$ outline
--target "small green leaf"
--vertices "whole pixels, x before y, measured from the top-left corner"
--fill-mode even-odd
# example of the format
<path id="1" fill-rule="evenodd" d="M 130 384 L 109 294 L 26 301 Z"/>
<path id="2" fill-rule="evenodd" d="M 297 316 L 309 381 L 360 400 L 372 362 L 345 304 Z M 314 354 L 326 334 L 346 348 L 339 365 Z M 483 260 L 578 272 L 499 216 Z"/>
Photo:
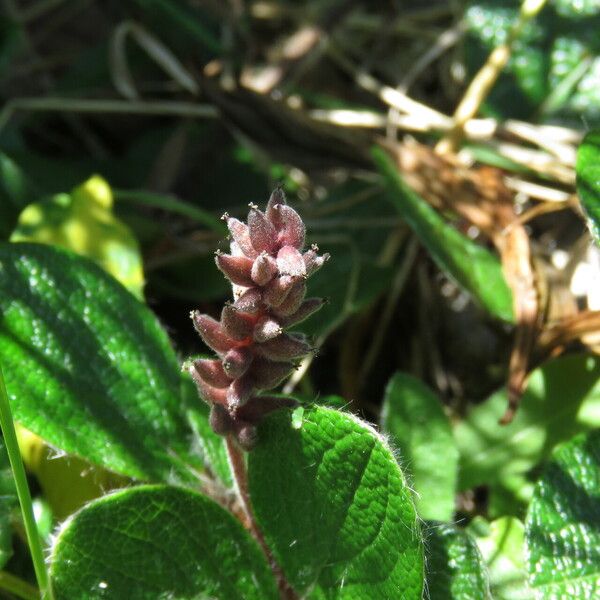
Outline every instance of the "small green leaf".
<path id="1" fill-rule="evenodd" d="M 433 521 L 428 523 L 429 528 L 426 541 L 427 555 L 427 588 L 429 593 L 428 600 L 490 600 L 490 593 L 487 573 L 479 551 L 475 542 L 467 532 L 453 525 Z"/>
<path id="2" fill-rule="evenodd" d="M 237 520 L 217 504 L 197 493 L 179 488 L 164 486 L 141 486 L 106 496 L 87 505 L 64 524 L 52 549 L 50 573 L 56 600 L 91 600 L 97 598 L 144 600 L 152 598 L 241 600 L 276 600 L 278 595 L 273 576 L 258 546 Z"/>
<path id="3" fill-rule="evenodd" d="M 588 218 L 588 226 L 596 242 L 600 244 L 600 129 L 587 134 L 578 149 L 576 166 L 577 182 L 577 191 L 583 208 Z"/>
<path id="4" fill-rule="evenodd" d="M 402 463 L 411 475 L 411 487 L 416 492 L 415 503 L 420 516 L 425 519 L 450 520 L 454 513 L 454 502 L 458 465 L 458 451 L 452 433 L 449 421 L 443 410 L 439 400 L 432 391 L 419 380 L 409 375 L 398 372 L 390 380 L 386 389 L 382 411 L 381 422 L 382 429 L 390 435 L 392 444 L 398 447 Z"/>
<path id="5" fill-rule="evenodd" d="M 488 250 L 472 241 L 446 222 L 439 213 L 405 184 L 395 166 L 383 150 L 375 148 L 372 153 L 376 163 L 385 180 L 390 192 L 390 198 L 401 216 L 406 220 L 420 240 L 427 249 L 438 266 L 442 270 L 475 298 L 485 309 L 498 318 L 510 322 L 514 320 L 512 304 L 512 294 L 505 281 L 499 259 Z"/>
<path id="6" fill-rule="evenodd" d="M 600 593 L 600 429 L 587 434 L 580 434 L 554 451 L 552 458 L 536 487 L 526 520 L 526 555 L 530 586 L 534 589 L 536 598 L 575 598 L 585 600 L 599 597 Z"/>
<path id="7" fill-rule="evenodd" d="M 11 241 L 29 241 L 57 245 L 92 259 L 118 280 L 139 298 L 143 298 L 143 288 L 144 278 L 141 255 L 138 243 L 129 228 L 113 214 L 113 193 L 107 182 L 98 175 L 91 177 L 68 194 L 59 194 L 40 202 L 29 204 L 20 215 L 17 226 L 11 237 Z"/>
<path id="8" fill-rule="evenodd" d="M 301 428 L 293 428 L 289 411 L 279 411 L 260 426 L 258 447 L 249 455 L 249 482 L 252 502 L 257 520 L 278 562 L 296 591 L 318 599 L 399 598 L 420 600 L 423 586 L 423 563 L 421 535 L 410 492 L 392 453 L 375 431 L 354 416 L 326 408 L 305 409 Z"/>
<path id="9" fill-rule="evenodd" d="M 10 236 L 17 221 L 19 214 L 26 205 L 36 199 L 36 193 L 25 175 L 17 164 L 5 154 L 0 152 L 0 241 L 6 239 Z"/>
<path id="10" fill-rule="evenodd" d="M 16 420 L 58 448 L 82 457 L 93 463 L 132 477 L 165 481 L 174 476 L 190 475 L 188 464 L 197 462 L 188 453 L 191 435 L 181 411 L 179 364 L 166 336 L 152 313 L 117 282 L 89 260 L 49 246 L 24 243 L 0 244 L 0 356 L 5 372 L 7 388 Z"/>
<path id="11" fill-rule="evenodd" d="M 507 403 L 505 390 L 501 390 L 473 409 L 455 429 L 455 438 L 460 452 L 459 489 L 466 489 L 482 484 L 494 484 L 514 476 L 526 473 L 548 455 L 556 443 L 568 439 L 576 433 L 600 426 L 600 359 L 591 356 L 573 355 L 552 361 L 533 372 L 513 422 L 505 426 L 499 426 L 498 421 L 505 411 Z"/>
<path id="12" fill-rule="evenodd" d="M 473 534 L 488 570 L 491 593 L 494 600 L 530 600 L 532 594 L 527 582 L 524 554 L 524 527 L 521 521 L 513 517 L 503 517 L 489 523 L 480 517 L 476 517 L 469 526 L 468 530 Z"/>

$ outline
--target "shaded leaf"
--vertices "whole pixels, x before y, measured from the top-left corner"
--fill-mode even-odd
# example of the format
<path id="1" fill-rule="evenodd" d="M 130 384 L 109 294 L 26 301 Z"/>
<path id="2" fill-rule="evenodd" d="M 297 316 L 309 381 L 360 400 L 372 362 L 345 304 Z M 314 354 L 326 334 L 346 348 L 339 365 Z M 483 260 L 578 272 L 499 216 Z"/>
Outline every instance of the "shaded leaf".
<path id="1" fill-rule="evenodd" d="M 569 598 L 588 599 L 597 598 L 600 593 L 600 431 L 596 430 L 588 434 L 581 434 L 555 450 L 551 460 L 537 485 L 528 513 L 526 523 L 526 557 L 530 583 L 537 598 Z"/>
<path id="2" fill-rule="evenodd" d="M 19 214 L 26 205 L 36 199 L 36 192 L 32 185 L 18 165 L 9 157 L 5 153 L 0 153 L 0 240 L 7 239 L 12 232 L 17 221 Z"/>
<path id="3" fill-rule="evenodd" d="M 274 600 L 278 598 L 274 579 L 259 547 L 235 518 L 214 502 L 192 491 L 166 486 L 141 486 L 106 496 L 89 504 L 65 523 L 56 539 L 52 551 L 50 572 L 57 600 L 86 600 L 96 598 L 127 598 L 131 600 L 145 600 L 149 598 L 237 600 L 241 599 Z"/>
<path id="4" fill-rule="evenodd" d="M 439 213 L 404 183 L 396 167 L 382 149 L 373 149 L 373 155 L 379 170 L 382 174 L 389 189 L 389 196 L 400 215 L 407 221 L 440 269 L 474 297 L 485 309 L 498 318 L 507 321 L 513 321 L 512 295 L 504 278 L 500 261 L 497 256 L 468 238 L 447 223 Z"/>
<path id="5" fill-rule="evenodd" d="M 531 590 L 528 585 L 525 566 L 524 551 L 524 527 L 521 521 L 513 517 L 503 517 L 489 523 L 480 517 L 476 517 L 470 525 L 468 529 L 474 536 L 488 571 L 492 597 L 497 600 L 529 600 L 531 596 Z"/>
<path id="6" fill-rule="evenodd" d="M 410 493 L 392 453 L 375 431 L 351 415 L 321 407 L 305 410 L 299 422 L 292 423 L 289 411 L 278 412 L 264 422 L 259 429 L 259 445 L 249 456 L 249 482 L 252 502 L 257 520 L 278 562 L 297 591 L 302 594 L 310 592 L 310 598 L 373 598 L 396 597 L 420 599 L 423 585 L 423 563 L 421 535 Z"/>
<path id="7" fill-rule="evenodd" d="M 127 226 L 113 215 L 113 196 L 111 188 L 105 180 L 98 176 L 93 176 L 76 188 L 69 194 L 59 194 L 47 200 L 30 205 L 20 214 L 17 226 L 11 237 L 11 241 L 29 241 L 57 245 L 91 258 L 117 279 L 139 298 L 143 297 L 144 276 L 140 251 L 137 241 Z"/>
<path id="8" fill-rule="evenodd" d="M 49 246 L 24 243 L 0 245 L 0 357 L 4 366 L 7 388 L 16 420 L 58 448 L 80 456 L 93 463 L 132 477 L 165 480 L 189 472 L 188 463 L 198 463 L 188 452 L 190 432 L 182 416 L 179 388 L 179 364 L 165 334 L 150 311 L 91 261 Z"/>
<path id="9" fill-rule="evenodd" d="M 420 516 L 425 519 L 450 520 L 454 513 L 454 502 L 458 465 L 458 452 L 452 433 L 449 421 L 443 410 L 439 400 L 427 386 L 417 379 L 407 374 L 398 372 L 390 380 L 386 389 L 381 418 L 382 429 L 389 434 L 393 445 L 398 447 L 401 458 L 401 463 L 411 476 L 411 487 L 415 492 L 415 504 Z"/>
<path id="10" fill-rule="evenodd" d="M 481 555 L 473 538 L 464 530 L 452 525 L 433 521 L 428 523 L 429 528 L 426 541 L 427 555 L 427 589 L 429 593 L 429 600 L 487 600 L 491 599 L 487 574 Z"/>
<path id="11" fill-rule="evenodd" d="M 506 392 L 502 389 L 470 411 L 465 420 L 457 425 L 454 434 L 460 452 L 459 489 L 466 489 L 481 484 L 494 484 L 516 475 L 525 474 L 549 454 L 556 443 L 568 439 L 577 432 L 600 426 L 600 362 L 595 356 L 576 355 L 556 359 L 533 371 L 514 420 L 509 425 L 501 426 L 497 423 L 506 408 Z"/>
<path id="12" fill-rule="evenodd" d="M 576 166 L 577 184 L 577 191 L 583 208 L 588 218 L 588 226 L 596 242 L 600 244 L 600 131 L 592 131 L 586 135 L 578 149 Z"/>

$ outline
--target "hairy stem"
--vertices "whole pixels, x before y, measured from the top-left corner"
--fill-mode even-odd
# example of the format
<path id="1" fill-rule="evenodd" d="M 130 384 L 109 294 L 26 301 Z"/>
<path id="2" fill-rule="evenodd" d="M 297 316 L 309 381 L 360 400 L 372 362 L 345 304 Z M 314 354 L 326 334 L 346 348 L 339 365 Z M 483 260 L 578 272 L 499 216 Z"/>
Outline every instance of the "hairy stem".
<path id="1" fill-rule="evenodd" d="M 0 363 L 0 425 L 11 466 L 21 510 L 35 573 L 41 596 L 45 600 L 53 600 L 53 594 L 50 585 L 43 554 L 42 546 L 34 516 L 31 497 L 14 427 L 14 423 L 2 372 L 2 368 Z"/>
<path id="2" fill-rule="evenodd" d="M 239 448 L 232 437 L 228 436 L 226 439 L 226 445 L 229 462 L 237 490 L 238 495 L 249 524 L 251 532 L 261 547 L 270 565 L 277 580 L 281 598 L 284 600 L 298 600 L 298 596 L 287 581 L 280 566 L 276 562 L 254 518 L 250 501 L 247 473 L 244 454 Z"/>

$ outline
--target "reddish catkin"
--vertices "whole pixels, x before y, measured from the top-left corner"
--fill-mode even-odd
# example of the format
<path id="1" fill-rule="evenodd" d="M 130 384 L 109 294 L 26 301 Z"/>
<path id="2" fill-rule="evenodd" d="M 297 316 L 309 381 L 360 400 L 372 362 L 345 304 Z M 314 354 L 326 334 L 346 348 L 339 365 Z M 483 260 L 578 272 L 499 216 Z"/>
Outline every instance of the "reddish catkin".
<path id="1" fill-rule="evenodd" d="M 189 363 L 189 370 L 201 396 L 211 406 L 210 421 L 212 429 L 219 435 L 233 434 L 242 448 L 250 451 L 257 441 L 256 425 L 268 412 L 294 404 L 289 399 L 258 395 L 276 386 L 292 372 L 298 360 L 314 350 L 308 340 L 299 333 L 285 333 L 284 329 L 299 323 L 319 309 L 325 303 L 319 298 L 306 298 L 306 279 L 322 266 L 328 258 L 328 254 L 319 255 L 316 245 L 304 252 L 305 226 L 299 214 L 287 204 L 282 189 L 276 189 L 271 195 L 264 213 L 251 203 L 247 224 L 224 214 L 231 236 L 230 254 L 216 253 L 216 264 L 233 286 L 233 302 L 228 302 L 223 308 L 219 322 L 194 310 L 191 315 L 196 329 L 205 343 L 217 353 L 219 359 L 200 359 Z"/>

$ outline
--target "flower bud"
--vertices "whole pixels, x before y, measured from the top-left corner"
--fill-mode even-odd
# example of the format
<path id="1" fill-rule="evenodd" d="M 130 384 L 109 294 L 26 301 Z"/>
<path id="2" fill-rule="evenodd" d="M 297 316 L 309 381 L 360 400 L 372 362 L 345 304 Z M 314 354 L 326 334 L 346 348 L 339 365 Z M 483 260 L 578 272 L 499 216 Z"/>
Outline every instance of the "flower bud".
<path id="1" fill-rule="evenodd" d="M 296 312 L 300 307 L 304 299 L 306 292 L 306 285 L 305 281 L 301 280 L 294 284 L 283 302 L 277 307 L 273 309 L 273 312 L 279 316 L 286 317 Z"/>
<path id="2" fill-rule="evenodd" d="M 254 390 L 251 376 L 250 378 L 247 372 L 245 375 L 233 381 L 230 385 L 226 392 L 227 406 L 230 413 L 233 416 L 239 408 L 248 402 Z"/>
<path id="3" fill-rule="evenodd" d="M 301 253 L 296 248 L 289 246 L 284 246 L 278 251 L 277 258 L 277 266 L 280 275 L 288 275 L 294 277 L 306 277 L 306 267 Z"/>
<path id="4" fill-rule="evenodd" d="M 272 280 L 265 288 L 263 294 L 263 299 L 264 303 L 271 307 L 276 307 L 281 305 L 291 290 L 297 279 L 288 275 L 283 275 Z"/>
<path id="5" fill-rule="evenodd" d="M 225 388 L 229 386 L 231 382 L 231 378 L 225 373 L 223 366 L 220 360 L 204 359 L 198 359 L 193 361 L 191 366 L 200 378 L 209 385 L 218 388 Z"/>
<path id="6" fill-rule="evenodd" d="M 252 425 L 253 424 L 243 423 L 238 429 L 236 434 L 236 438 L 238 443 L 242 449 L 248 452 L 254 449 L 258 441 L 258 435 L 256 426 Z"/>
<path id="7" fill-rule="evenodd" d="M 269 315 L 265 315 L 258 320 L 254 328 L 253 335 L 253 339 L 257 342 L 265 342 L 276 337 L 282 333 L 282 329 L 279 323 Z"/>
<path id="8" fill-rule="evenodd" d="M 206 383 L 196 370 L 192 364 L 189 368 L 190 375 L 196 385 L 200 395 L 209 405 L 220 404 L 225 405 L 227 404 L 228 392 L 229 388 L 217 388 Z"/>
<path id="9" fill-rule="evenodd" d="M 232 338 L 236 340 L 243 340 L 252 335 L 253 328 L 254 326 L 252 318 L 239 311 L 232 304 L 226 304 L 223 309 L 221 315 L 221 324 L 224 332 Z"/>
<path id="10" fill-rule="evenodd" d="M 248 226 L 237 219 L 233 218 L 227 218 L 227 226 L 234 241 L 246 257 L 253 259 L 258 255 L 258 252 L 254 249 L 250 240 L 249 230 Z"/>
<path id="11" fill-rule="evenodd" d="M 234 423 L 225 407 L 219 404 L 215 404 L 211 406 L 209 417 L 209 424 L 212 430 L 219 435 L 225 435 L 232 431 L 234 427 Z"/>
<path id="12" fill-rule="evenodd" d="M 207 315 L 202 314 L 197 311 L 192 311 L 191 316 L 196 329 L 205 343 L 208 346 L 218 353 L 224 353 L 236 346 L 236 342 L 223 331 L 220 323 Z"/>
<path id="13" fill-rule="evenodd" d="M 277 250 L 277 234 L 272 224 L 261 211 L 256 208 L 252 207 L 248 216 L 248 224 L 250 240 L 255 251 L 259 253 L 265 251 L 273 255 Z"/>
<path id="14" fill-rule="evenodd" d="M 256 345 L 256 352 L 264 357 L 277 362 L 284 362 L 303 357 L 312 351 L 313 349 L 300 334 L 282 334 L 276 338 L 267 342 Z"/>
<path id="15" fill-rule="evenodd" d="M 265 252 L 262 252 L 254 261 L 251 271 L 251 277 L 254 283 L 259 286 L 263 286 L 273 279 L 273 277 L 277 274 L 278 268 L 278 263 L 269 255 Z"/>
<path id="16" fill-rule="evenodd" d="M 268 201 L 265 213 L 267 217 L 276 228 L 277 229 L 276 223 L 277 215 L 274 211 L 274 207 L 280 204 L 284 205 L 287 204 L 284 191 L 280 188 L 276 188 L 272 193 Z"/>
<path id="17" fill-rule="evenodd" d="M 296 312 L 287 316 L 280 315 L 279 309 L 274 310 L 278 317 L 282 327 L 291 327 L 303 321 L 321 308 L 325 302 L 322 298 L 311 298 L 304 300 Z"/>
<path id="18" fill-rule="evenodd" d="M 272 219 L 277 231 L 277 240 L 281 246 L 290 245 L 299 250 L 304 246 L 305 238 L 305 227 L 301 218 L 297 212 L 289 206 L 285 204 L 276 204 L 272 210 Z"/>
<path id="19" fill-rule="evenodd" d="M 239 347 L 231 350 L 224 355 L 222 363 L 224 371 L 229 378 L 234 379 L 242 376 L 248 369 L 253 359 L 253 352 L 247 347 Z"/>
<path id="20" fill-rule="evenodd" d="M 260 311 L 262 304 L 262 294 L 260 290 L 256 288 L 252 288 L 247 290 L 235 301 L 233 305 L 238 311 L 253 315 Z"/>
<path id="21" fill-rule="evenodd" d="M 309 276 L 318 271 L 321 267 L 330 257 L 330 256 L 327 252 L 321 256 L 317 255 L 318 247 L 314 244 L 309 250 L 303 254 L 303 259 L 305 263 L 306 271 L 307 275 Z"/>
<path id="22" fill-rule="evenodd" d="M 296 368 L 294 364 L 290 362 L 276 362 L 263 358 L 257 358 L 253 364 L 252 375 L 254 385 L 257 390 L 265 390 L 272 389 L 289 376 Z"/>
<path id="23" fill-rule="evenodd" d="M 246 287 L 252 287 L 255 285 L 251 275 L 253 260 L 245 256 L 234 256 L 227 254 L 218 253 L 215 257 L 215 261 L 218 267 L 232 283 Z"/>

